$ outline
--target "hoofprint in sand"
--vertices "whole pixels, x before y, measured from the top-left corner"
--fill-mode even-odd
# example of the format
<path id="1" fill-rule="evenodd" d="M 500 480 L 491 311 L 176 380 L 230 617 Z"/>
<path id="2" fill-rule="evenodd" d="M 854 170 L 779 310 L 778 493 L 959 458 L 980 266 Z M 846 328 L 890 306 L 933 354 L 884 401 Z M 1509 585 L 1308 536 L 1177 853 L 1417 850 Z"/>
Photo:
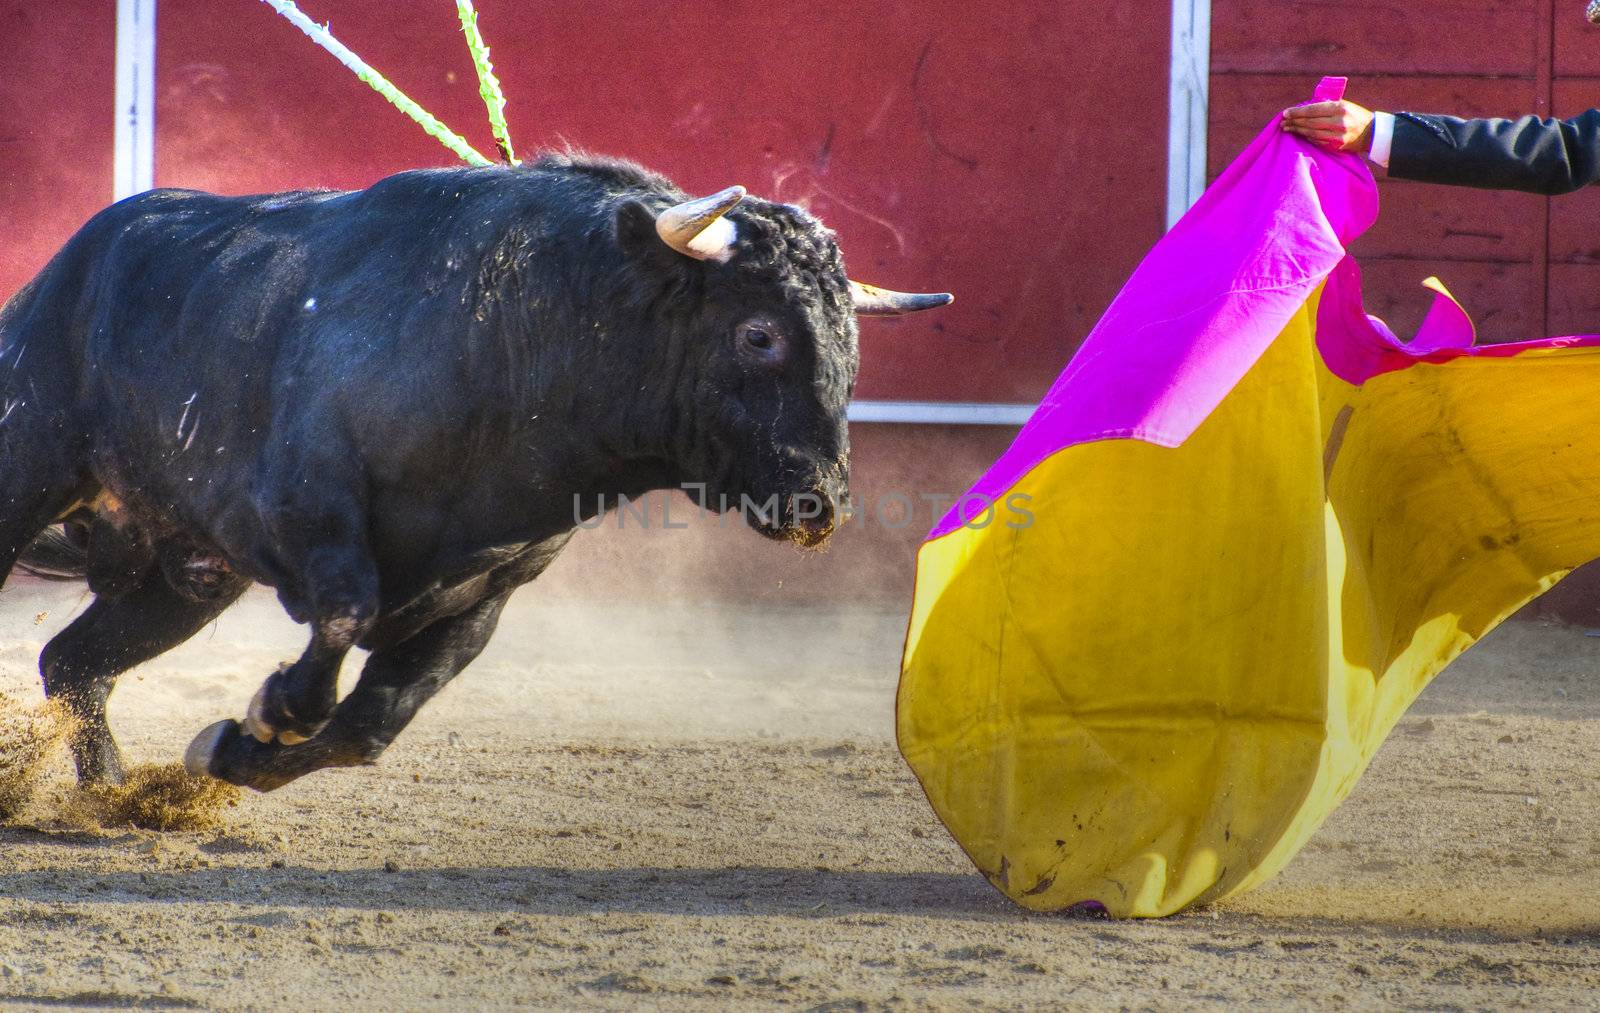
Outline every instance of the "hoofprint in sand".
<path id="1" fill-rule="evenodd" d="M 1403 722 L 1353 796 L 1281 878 L 1224 906 L 1158 922 L 1122 923 L 1028 915 L 1003 900 L 974 872 L 937 823 L 892 746 L 892 701 L 903 614 L 883 611 L 674 606 L 657 610 L 542 598 L 532 589 L 518 594 L 490 650 L 428 708 L 374 769 L 322 772 L 265 797 L 247 793 L 214 831 L 169 833 L 71 826 L 53 807 L 71 783 L 58 752 L 30 814 L 0 830 L 0 1002 L 66 1004 L 439 1006 L 502 1004 L 695 1007 L 754 1001 L 808 1006 L 1234 1003 L 1581 1004 L 1600 985 L 1600 642 L 1571 629 L 1509 624 L 1445 673 Z M 241 712 L 258 682 L 302 642 L 269 595 L 256 592 L 186 646 L 126 676 L 112 700 L 112 721 L 132 761 L 169 762 L 202 725 Z M 15 581 L 0 600 L 0 691 L 37 702 L 36 650 L 83 602 L 82 588 Z"/>

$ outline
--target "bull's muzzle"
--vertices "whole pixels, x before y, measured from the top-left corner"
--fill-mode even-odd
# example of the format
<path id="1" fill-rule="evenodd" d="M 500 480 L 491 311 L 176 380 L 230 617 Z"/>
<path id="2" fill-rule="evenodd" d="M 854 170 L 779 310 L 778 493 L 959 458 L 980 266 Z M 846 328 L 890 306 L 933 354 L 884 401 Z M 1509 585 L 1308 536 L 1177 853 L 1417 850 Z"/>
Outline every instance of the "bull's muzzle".
<path id="1" fill-rule="evenodd" d="M 835 531 L 840 510 L 839 501 L 827 493 L 819 490 L 795 495 L 783 529 L 784 535 L 796 545 L 806 548 L 818 547 L 825 543 Z"/>

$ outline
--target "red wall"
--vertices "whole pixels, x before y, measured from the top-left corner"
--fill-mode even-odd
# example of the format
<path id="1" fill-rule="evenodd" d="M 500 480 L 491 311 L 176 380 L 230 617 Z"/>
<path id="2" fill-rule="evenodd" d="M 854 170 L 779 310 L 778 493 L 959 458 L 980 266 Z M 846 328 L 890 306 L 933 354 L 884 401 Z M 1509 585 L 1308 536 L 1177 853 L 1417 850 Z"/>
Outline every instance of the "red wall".
<path id="1" fill-rule="evenodd" d="M 637 159 L 701 193 L 740 181 L 765 196 L 807 204 L 839 231 L 854 274 L 890 287 L 954 290 L 960 301 L 941 314 L 869 324 L 860 394 L 870 398 L 1030 401 L 1040 396 L 1159 231 L 1163 219 L 1168 21 L 1165 5 L 1127 1 L 1016 6 L 956 2 L 765 4 L 747 0 L 671 6 L 632 0 L 560 5 L 484 0 L 477 5 L 508 95 L 514 135 L 523 150 L 570 144 Z M 307 186 L 358 187 L 405 167 L 451 163 L 451 157 L 262 3 L 161 0 L 158 23 L 157 183 L 237 193 Z M 62 0 L 52 4 L 0 2 L 0 224 L 8 246 L 0 264 L 0 299 L 22 285 L 81 222 L 110 200 L 115 6 L 110 0 Z M 483 111 L 451 3 L 383 5 L 342 0 L 308 0 L 302 6 L 429 109 L 491 153 Z"/>
<path id="2" fill-rule="evenodd" d="M 745 0 L 675 5 L 629 0 L 576 4 L 480 0 L 480 19 L 509 99 L 508 115 L 519 151 L 567 143 L 638 160 L 700 193 L 741 182 L 763 196 L 807 204 L 839 232 L 853 274 L 894 288 L 956 291 L 959 303 L 938 314 L 868 325 L 860 396 L 897 399 L 1036 400 L 1160 230 L 1164 216 L 1168 12 L 1165 4 L 1128 1 L 1014 5 L 925 0 L 915 2 L 774 4 Z M 161 0 L 158 43 L 157 184 L 242 192 L 309 186 L 358 187 L 396 170 L 454 159 L 262 3 Z M 494 150 L 452 3 L 384 4 L 307 0 L 301 8 L 486 154 Z"/>
<path id="3" fill-rule="evenodd" d="M 107 0 L 58 0 L 52 3 L 0 2 L 0 251 L 0 302 L 29 280 L 83 221 L 108 203 L 112 195 L 115 5 Z"/>

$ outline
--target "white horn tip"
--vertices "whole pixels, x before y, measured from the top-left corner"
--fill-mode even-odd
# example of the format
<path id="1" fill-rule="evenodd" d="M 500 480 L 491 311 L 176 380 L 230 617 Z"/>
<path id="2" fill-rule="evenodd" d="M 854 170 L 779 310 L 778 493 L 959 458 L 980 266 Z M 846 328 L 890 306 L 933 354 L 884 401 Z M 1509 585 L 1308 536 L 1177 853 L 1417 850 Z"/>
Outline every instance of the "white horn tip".
<path id="1" fill-rule="evenodd" d="M 737 228 L 734 222 L 726 218 L 719 217 L 689 242 L 688 247 L 696 255 L 703 259 L 725 262 L 731 258 L 738 237 Z"/>
<path id="2" fill-rule="evenodd" d="M 657 217 L 657 231 L 663 241 L 679 252 L 696 259 L 722 261 L 731 258 L 733 245 L 737 238 L 737 231 L 732 222 L 721 217 L 740 203 L 748 193 L 744 186 L 734 185 L 707 197 L 686 201 L 665 210 Z"/>

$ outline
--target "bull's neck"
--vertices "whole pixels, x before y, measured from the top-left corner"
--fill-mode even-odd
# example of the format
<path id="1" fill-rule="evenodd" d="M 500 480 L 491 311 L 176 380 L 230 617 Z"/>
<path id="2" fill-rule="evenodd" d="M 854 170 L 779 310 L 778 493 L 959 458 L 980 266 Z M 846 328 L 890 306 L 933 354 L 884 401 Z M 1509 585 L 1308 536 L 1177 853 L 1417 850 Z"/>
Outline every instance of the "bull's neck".
<path id="1" fill-rule="evenodd" d="M 512 452 L 488 464 L 507 501 L 523 503 L 531 513 L 529 520 L 539 528 L 571 526 L 580 517 L 614 507 L 622 496 L 634 501 L 654 490 L 679 489 L 690 472 L 637 421 L 637 412 L 648 408 L 641 404 L 598 403 L 579 400 L 556 407 L 546 401 L 503 446 Z"/>

